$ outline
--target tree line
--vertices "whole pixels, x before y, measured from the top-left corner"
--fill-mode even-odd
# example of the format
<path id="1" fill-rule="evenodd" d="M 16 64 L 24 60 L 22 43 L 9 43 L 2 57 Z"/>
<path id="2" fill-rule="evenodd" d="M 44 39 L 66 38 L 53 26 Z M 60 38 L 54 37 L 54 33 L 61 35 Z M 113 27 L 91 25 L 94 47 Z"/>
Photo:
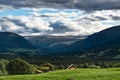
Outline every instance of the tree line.
<path id="1" fill-rule="evenodd" d="M 0 62 L 0 76 L 11 75 L 18 75 L 31 74 L 42 73 L 56 70 L 65 69 L 70 65 L 61 64 L 59 65 L 54 65 L 50 63 L 46 63 L 40 64 L 38 65 L 29 63 L 26 61 L 20 58 L 15 58 L 17 59 L 9 60 L 1 59 Z M 92 68 L 96 69 L 105 68 L 113 68 L 120 67 L 120 63 L 118 62 L 115 63 L 111 62 L 99 62 L 97 63 L 85 63 L 73 64 L 78 68 Z"/>

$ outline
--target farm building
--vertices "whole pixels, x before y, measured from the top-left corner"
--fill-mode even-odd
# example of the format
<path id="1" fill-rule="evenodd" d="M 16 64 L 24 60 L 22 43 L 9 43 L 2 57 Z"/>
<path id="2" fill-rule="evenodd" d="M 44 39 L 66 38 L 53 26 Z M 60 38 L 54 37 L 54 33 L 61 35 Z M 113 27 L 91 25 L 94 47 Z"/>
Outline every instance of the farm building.
<path id="1" fill-rule="evenodd" d="M 67 69 L 76 69 L 77 67 L 73 64 L 72 64 L 68 66 Z"/>
<path id="2" fill-rule="evenodd" d="M 43 72 L 41 70 L 37 69 L 35 69 L 35 74 L 41 74 Z"/>

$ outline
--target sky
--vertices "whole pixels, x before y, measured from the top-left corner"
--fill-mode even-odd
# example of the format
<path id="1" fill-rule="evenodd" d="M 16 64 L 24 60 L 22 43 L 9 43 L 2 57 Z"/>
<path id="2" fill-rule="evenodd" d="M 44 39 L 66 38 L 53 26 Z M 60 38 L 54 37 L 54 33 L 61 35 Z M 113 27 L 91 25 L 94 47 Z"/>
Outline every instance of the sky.
<path id="1" fill-rule="evenodd" d="M 92 34 L 111 27 L 115 26 L 120 25 L 120 1 L 118 0 L 0 0 L 0 31 L 3 32 L 8 31 L 17 33 L 21 35 L 48 35 L 63 36 L 67 36 L 71 35 L 76 36 L 90 35 Z"/>

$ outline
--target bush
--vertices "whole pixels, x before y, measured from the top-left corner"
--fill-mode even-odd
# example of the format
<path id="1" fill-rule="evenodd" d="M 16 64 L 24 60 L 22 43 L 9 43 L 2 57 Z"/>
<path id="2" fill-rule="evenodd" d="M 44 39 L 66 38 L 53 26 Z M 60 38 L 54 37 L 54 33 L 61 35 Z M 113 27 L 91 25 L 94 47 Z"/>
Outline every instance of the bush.
<path id="1" fill-rule="evenodd" d="M 83 68 L 89 68 L 89 64 L 87 63 L 86 62 L 83 66 Z"/>
<path id="2" fill-rule="evenodd" d="M 79 63 L 78 68 L 83 68 L 84 66 L 84 64 L 80 64 Z"/>
<path id="3" fill-rule="evenodd" d="M 8 73 L 12 75 L 25 74 L 32 74 L 33 73 L 33 69 L 31 65 L 25 61 L 19 58 L 15 59 L 11 61 L 7 64 L 7 69 Z"/>
<path id="4" fill-rule="evenodd" d="M 92 65 L 90 65 L 89 68 L 96 69 L 100 69 L 100 66 Z"/>
<path id="5" fill-rule="evenodd" d="M 115 65 L 114 63 L 114 67 L 120 67 L 120 63 L 116 63 Z"/>

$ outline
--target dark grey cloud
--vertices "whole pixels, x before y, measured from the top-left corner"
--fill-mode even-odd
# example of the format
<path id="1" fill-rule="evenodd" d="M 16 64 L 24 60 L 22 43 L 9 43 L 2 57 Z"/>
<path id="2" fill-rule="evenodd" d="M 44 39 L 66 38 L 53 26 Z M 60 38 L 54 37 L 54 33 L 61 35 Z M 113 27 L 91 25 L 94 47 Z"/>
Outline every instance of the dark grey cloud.
<path id="1" fill-rule="evenodd" d="M 120 9 L 120 0 L 77 0 L 79 1 L 75 3 L 73 7 L 80 9 L 87 10 L 105 10 L 108 9 L 106 10 L 111 9 Z"/>
<path id="2" fill-rule="evenodd" d="M 98 20 L 108 20 L 104 17 L 96 16 L 95 18 Z"/>
<path id="3" fill-rule="evenodd" d="M 58 3 L 62 4 L 60 3 L 67 4 L 69 2 L 73 1 L 75 0 L 41 0 L 48 3 L 55 3 L 60 4 Z"/>
<path id="4" fill-rule="evenodd" d="M 53 29 L 52 33 L 63 33 L 71 31 L 75 31 L 71 29 L 69 29 L 66 25 L 65 26 L 63 22 L 58 21 L 54 23 L 50 23 L 50 27 L 54 28 Z"/>
<path id="5" fill-rule="evenodd" d="M 28 8 L 65 8 L 80 9 L 88 11 L 95 10 L 106 10 L 110 9 L 108 10 L 115 9 L 120 9 L 120 0 L 0 0 L 0 8 L 9 8 L 4 6 L 9 6 L 15 8 L 27 7 Z"/>
<path id="6" fill-rule="evenodd" d="M 1 4 L 0 8 L 2 9 L 3 8 L 8 8 L 4 6 L 8 6 L 16 9 L 19 8 L 62 8 L 64 7 L 60 4 L 53 3 L 45 2 L 41 0 L 0 0 L 0 6 Z"/>
<path id="7" fill-rule="evenodd" d="M 109 16 L 113 19 L 111 20 L 120 20 L 120 16 L 116 16 L 111 15 Z"/>
<path id="8" fill-rule="evenodd" d="M 108 20 L 108 19 L 103 16 L 101 17 L 102 16 L 98 16 L 88 17 L 86 16 L 82 18 L 79 20 L 84 20 L 93 21 L 97 21 Z M 113 19 L 111 20 L 117 20 L 115 18 L 109 17 Z M 116 17 L 118 17 L 117 15 Z"/>

